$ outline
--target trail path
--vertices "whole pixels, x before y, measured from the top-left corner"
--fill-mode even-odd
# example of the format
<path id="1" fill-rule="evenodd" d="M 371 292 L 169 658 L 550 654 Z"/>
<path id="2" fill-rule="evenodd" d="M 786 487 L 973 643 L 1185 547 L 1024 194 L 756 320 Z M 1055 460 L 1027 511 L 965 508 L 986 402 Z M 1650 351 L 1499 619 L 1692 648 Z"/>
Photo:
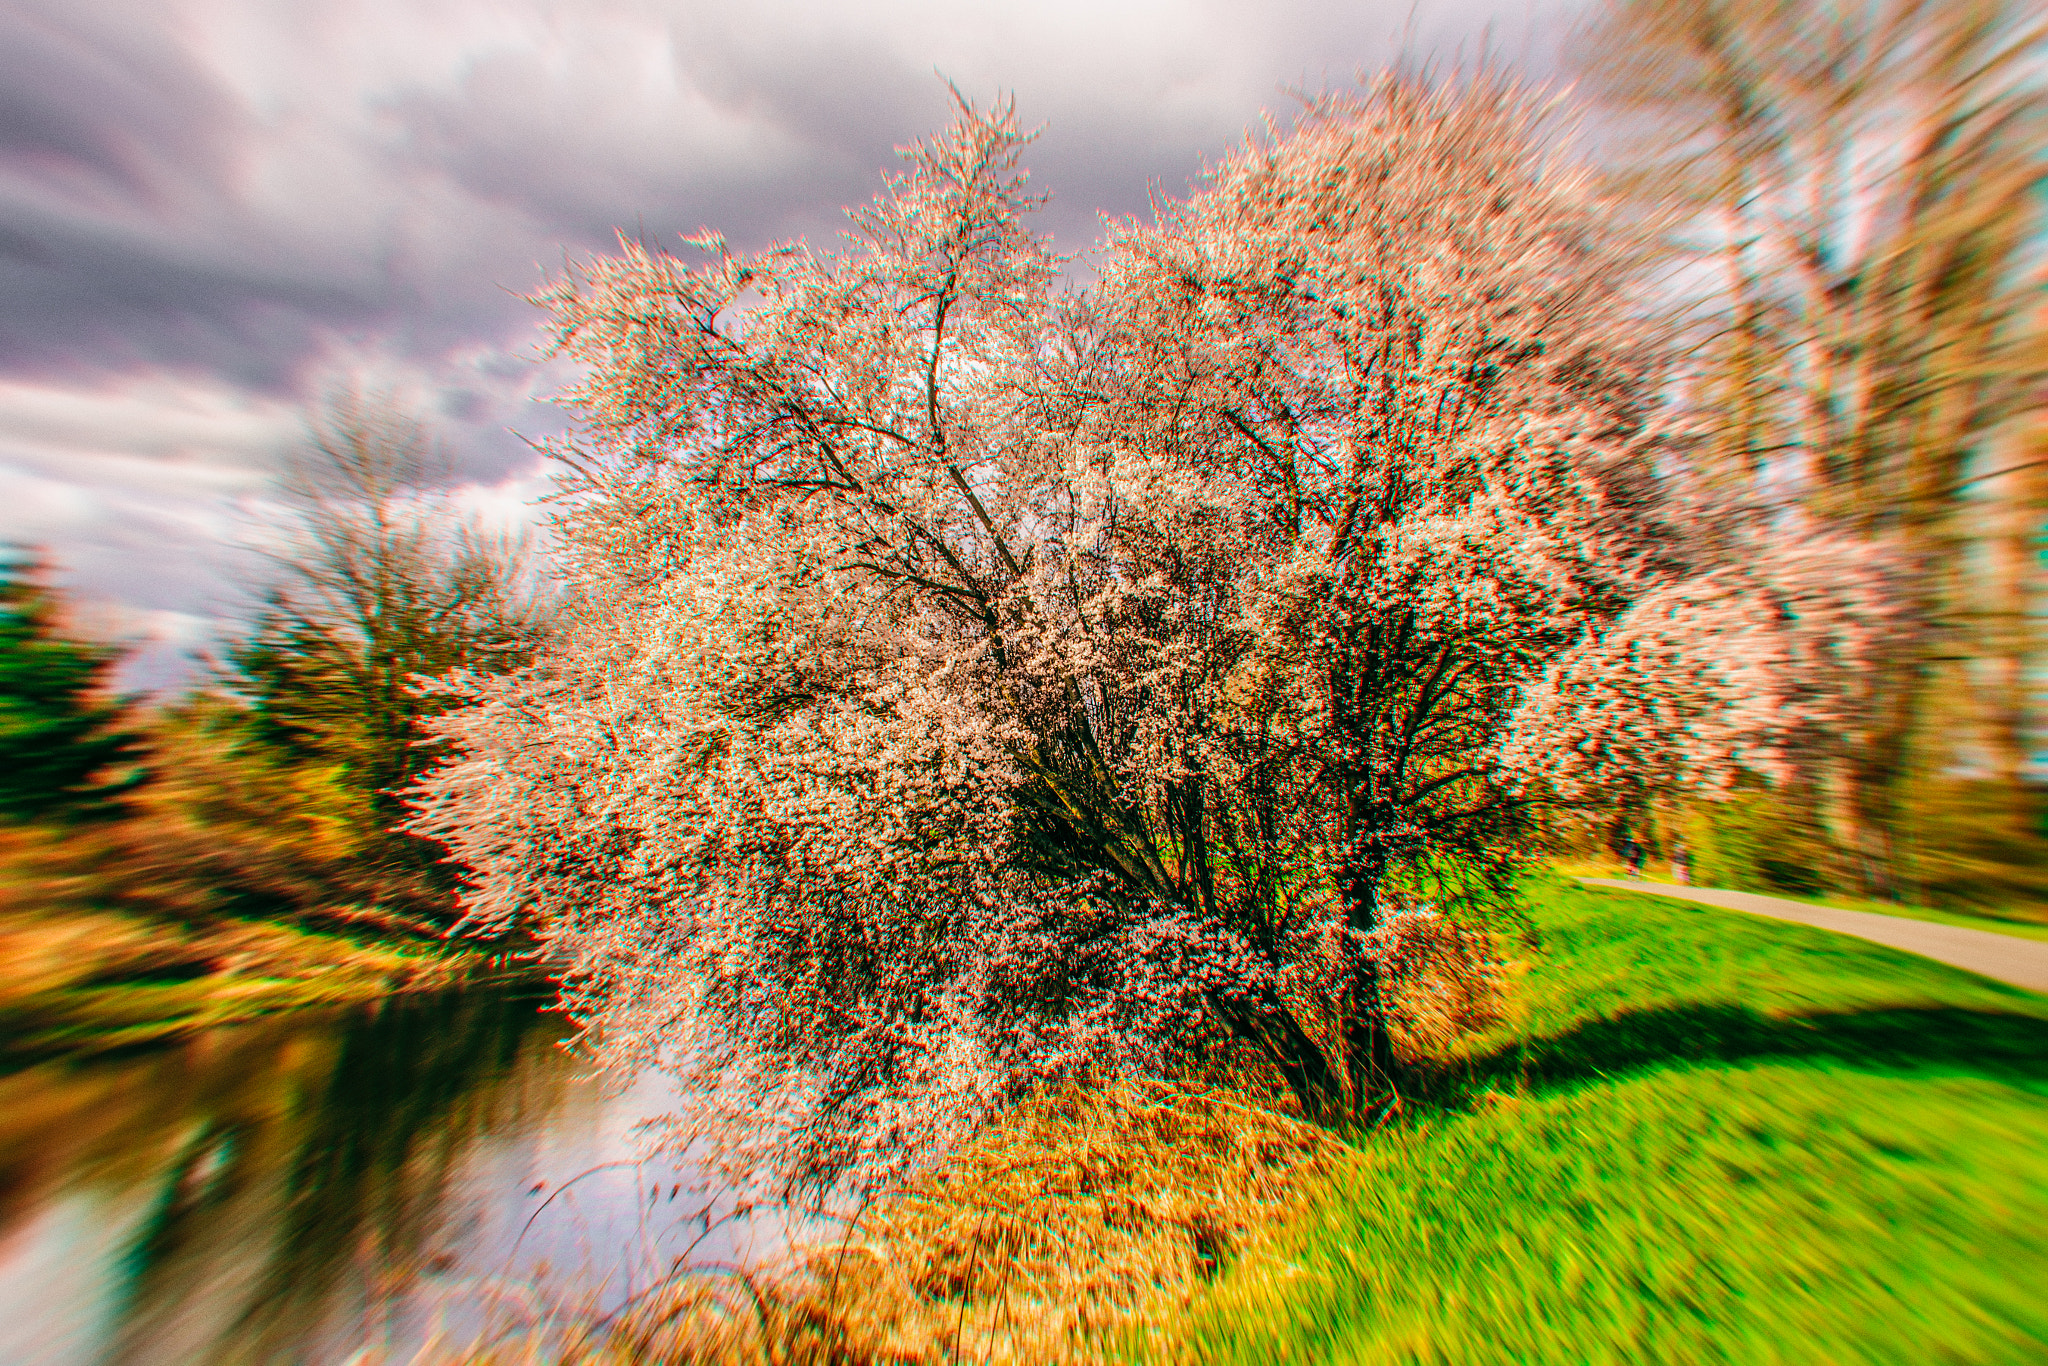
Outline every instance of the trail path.
<path id="1" fill-rule="evenodd" d="M 2048 992 L 2048 943 L 1942 924 L 1864 912 L 1827 908 L 1760 894 L 1604 878 L 1579 877 L 1584 884 L 1666 896 L 1801 923 L 1851 935 L 1925 956 L 1993 979 L 2037 991 Z"/>

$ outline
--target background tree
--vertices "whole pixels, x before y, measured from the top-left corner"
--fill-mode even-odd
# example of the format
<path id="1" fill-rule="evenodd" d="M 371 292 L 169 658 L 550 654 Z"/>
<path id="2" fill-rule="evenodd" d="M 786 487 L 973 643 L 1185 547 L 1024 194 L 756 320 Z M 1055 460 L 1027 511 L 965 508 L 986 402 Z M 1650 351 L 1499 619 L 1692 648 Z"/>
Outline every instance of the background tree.
<path id="1" fill-rule="evenodd" d="M 0 791 L 7 814 L 43 816 L 94 810 L 111 791 L 94 777 L 117 759 L 136 760 L 117 812 L 87 837 L 25 838 L 9 847 L 25 882 L 187 929 L 267 919 L 413 938 L 440 938 L 456 920 L 455 877 L 441 845 L 395 829 L 407 816 L 397 791 L 428 765 L 421 720 L 450 704 L 421 680 L 453 671 L 489 674 L 523 664 L 546 627 L 547 605 L 521 539 L 489 534 L 461 514 L 435 466 L 428 431 L 389 396 L 343 390 L 313 416 L 308 444 L 288 466 L 272 548 L 275 570 L 256 620 L 208 681 L 181 698 L 134 710 L 129 733 L 109 729 L 122 714 L 101 684 L 115 652 L 66 640 L 56 630 L 51 596 L 16 568 L 0 585 Z"/>
<path id="2" fill-rule="evenodd" d="M 34 560 L 20 551 L 0 551 L 0 818 L 19 822 L 107 814 L 115 797 L 133 786 L 132 762 L 139 748 L 137 737 L 124 727 L 126 703 L 110 692 L 110 676 L 122 653 L 117 647 L 83 641 L 64 632 L 60 601 Z"/>
<path id="3" fill-rule="evenodd" d="M 413 924 L 449 923 L 454 875 L 438 845 L 396 829 L 407 816 L 399 792 L 430 764 L 419 722 L 447 704 L 420 687 L 421 679 L 454 671 L 499 672 L 522 665 L 545 629 L 547 612 L 523 538 L 489 533 L 455 507 L 425 426 L 390 395 L 343 389 L 312 416 L 308 445 L 292 459 L 278 490 L 284 514 L 272 555 L 277 571 L 250 632 L 227 651 L 218 682 L 239 707 L 199 698 L 170 718 L 183 750 L 219 748 L 242 755 L 234 781 L 169 783 L 185 795 L 173 803 L 197 839 L 203 830 L 247 829 L 250 872 L 280 887 L 328 876 L 358 894 L 340 899 Z M 312 782 L 327 796 L 314 803 L 302 792 L 297 807 L 319 810 L 330 834 L 312 842 L 326 853 L 293 873 L 291 851 L 260 835 L 264 813 L 240 808 L 233 796 Z M 202 771 L 219 767 L 196 751 L 185 757 Z"/>
<path id="4" fill-rule="evenodd" d="M 1766 769 L 1799 726 L 1836 720 L 1831 669 L 1855 664 L 1855 566 L 1780 555 L 1752 517 L 1687 477 L 1684 443 L 1661 404 L 1667 352 L 1643 282 L 1651 240 L 1576 167 L 1549 154 L 1541 102 L 1485 77 L 1457 89 L 1397 78 L 1311 110 L 1294 135 L 1244 149 L 1195 200 L 1112 236 L 1096 296 L 1054 294 L 1054 258 L 1031 232 L 1014 115 L 969 109 L 864 211 L 839 257 L 787 248 L 692 269 L 629 241 L 544 294 L 560 351 L 583 363 L 578 436 L 557 446 L 572 606 L 561 636 L 520 674 L 463 684 L 473 705 L 436 722 L 455 756 L 423 784 L 419 824 L 475 872 L 470 912 L 484 926 L 530 921 L 575 964 L 565 994 L 598 1054 L 620 1065 L 663 1062 L 684 1085 L 678 1141 L 703 1132 L 735 1163 L 817 1189 L 928 1157 L 1018 1092 L 1060 1075 L 1168 1072 L 1233 1039 L 1321 1119 L 1369 1111 L 1389 1099 L 1399 983 L 1431 959 L 1484 971 L 1483 926 L 1510 912 L 1538 803 L 1720 782 L 1744 765 Z"/>
<path id="5" fill-rule="evenodd" d="M 1704 407 L 1717 416 L 1713 446 L 1725 478 L 1769 491 L 1841 534 L 1884 542 L 1901 574 L 1892 641 L 1875 658 L 1877 711 L 1866 739 L 1807 777 L 1808 809 L 1840 851 L 1842 866 L 1818 871 L 1879 894 L 1920 895 L 1941 879 L 1923 864 L 1939 855 L 1928 797 L 1973 772 L 2001 785 L 2008 808 L 2031 805 L 2020 784 L 2033 748 L 2030 605 L 2038 584 L 2039 499 L 2009 441 L 2015 416 L 2039 404 L 2048 373 L 2039 336 L 2044 174 L 2048 174 L 2048 89 L 2042 81 L 2045 25 L 2035 8 L 1996 0 L 1881 0 L 1843 5 L 1783 0 L 1614 0 L 1593 27 L 1585 72 L 1628 129 L 1638 190 L 1684 210 L 1726 272 L 1706 329 Z M 2042 863 L 2040 848 L 2008 851 L 2022 863 Z M 2016 534 L 2026 549 L 1996 551 Z"/>

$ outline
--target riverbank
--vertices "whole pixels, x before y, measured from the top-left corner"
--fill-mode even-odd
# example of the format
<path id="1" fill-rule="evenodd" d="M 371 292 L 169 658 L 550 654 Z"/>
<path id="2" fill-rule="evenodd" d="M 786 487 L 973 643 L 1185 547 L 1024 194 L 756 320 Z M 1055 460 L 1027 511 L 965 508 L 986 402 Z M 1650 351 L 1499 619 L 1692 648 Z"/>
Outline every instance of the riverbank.
<path id="1" fill-rule="evenodd" d="M 1407 1113 L 1394 1124 L 1306 1160 L 1319 1136 L 1208 1112 L 1200 1124 L 1156 1131 L 1046 1113 L 1027 1154 L 1012 1152 L 1003 1127 L 916 1195 L 943 1217 L 880 1242 L 861 1238 L 835 1278 L 798 1278 L 786 1295 L 761 1282 L 682 1281 L 631 1316 L 594 1319 L 542 1350 L 532 1341 L 439 1357 L 464 1363 L 752 1360 L 760 1325 L 788 1361 L 892 1362 L 1110 1360 L 1243 1366 L 1272 1362 L 1560 1366 L 1657 1360 L 1711 1363 L 1821 1359 L 1852 1365 L 2033 1362 L 2048 1354 L 2048 1317 L 2033 1294 L 2048 1266 L 2048 997 L 1832 932 L 1644 894 L 1550 883 L 1537 888 L 1531 913 L 1543 944 L 1504 1023 L 1412 1077 Z M 1256 1189 L 1223 1155 L 1295 1151 L 1254 1217 L 1215 1218 L 1215 1190 Z M 1091 1241 L 1140 1227 L 1176 1254 L 1119 1263 Z M 982 1190 L 977 1165 L 1024 1175 L 1027 1192 Z M 1166 1167 L 1170 1160 L 1226 1173 L 1212 1183 Z M 1045 1159 L 1088 1152 L 1088 1171 Z M 921 1315 L 946 1332 L 905 1332 Z"/>
<path id="2" fill-rule="evenodd" d="M 198 926 L 162 923 L 114 910 L 0 903 L 0 1064 L 13 1065 L 64 1052 L 94 1052 L 160 1041 L 296 1009 L 341 1005 L 529 973 L 531 967 L 500 953 L 326 933 L 260 921 L 222 921 Z"/>
<path id="3" fill-rule="evenodd" d="M 575 1286 L 494 1280 L 496 1290 L 534 1303 L 480 1348 L 465 1335 L 362 1360 L 518 1363 L 671 1360 L 751 1359 L 762 1327 L 790 1361 L 1046 1361 L 1475 1363 L 1782 1360 L 1784 1347 L 1849 1366 L 1940 1359 L 1983 1364 L 2039 1360 L 2048 1346 L 2048 1317 L 2031 1297 L 2048 1259 L 2048 998 L 1823 930 L 1643 894 L 1544 884 L 1531 911 L 1543 943 L 1503 1022 L 1415 1077 L 1402 1120 L 1347 1144 L 1220 1087 L 1066 1096 L 1019 1109 L 920 1187 L 869 1208 L 793 1277 L 723 1274 L 712 1257 L 607 1309 L 578 1312 Z M 395 1060 L 455 1037 L 439 1023 L 364 1055 L 365 1094 L 385 1094 Z M 633 1168 L 622 1180 L 649 1190 L 652 1217 L 694 1225 L 670 1188 Z M 520 1170 L 495 1178 L 537 1210 L 563 1177 Z M 488 1072 L 471 1049 L 448 1075 Z M 422 1241 L 420 1264 L 439 1266 L 442 1250 Z"/>

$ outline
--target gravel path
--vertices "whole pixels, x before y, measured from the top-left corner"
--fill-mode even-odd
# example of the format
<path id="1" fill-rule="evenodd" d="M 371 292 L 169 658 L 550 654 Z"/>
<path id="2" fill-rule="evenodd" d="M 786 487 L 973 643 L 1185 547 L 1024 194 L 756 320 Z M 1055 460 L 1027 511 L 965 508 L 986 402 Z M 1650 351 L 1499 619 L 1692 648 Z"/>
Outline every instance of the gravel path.
<path id="1" fill-rule="evenodd" d="M 2037 991 L 2048 992 L 2048 942 L 1886 915 L 1820 907 L 1776 897 L 1751 893 L 1583 876 L 1577 880 L 1587 885 L 1650 893 L 1802 923 L 1855 936 L 1961 967 L 1989 978 Z"/>

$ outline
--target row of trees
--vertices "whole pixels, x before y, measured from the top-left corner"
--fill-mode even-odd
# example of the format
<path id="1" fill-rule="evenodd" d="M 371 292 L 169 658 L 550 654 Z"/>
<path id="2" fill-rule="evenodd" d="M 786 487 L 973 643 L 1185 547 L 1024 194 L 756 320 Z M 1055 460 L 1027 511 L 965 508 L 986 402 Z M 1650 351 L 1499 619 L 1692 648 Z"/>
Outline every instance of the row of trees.
<path id="1" fill-rule="evenodd" d="M 2048 167 L 2048 90 L 2041 77 L 2048 28 L 2035 8 L 1996 0 L 1881 0 L 1829 6 L 1797 0 L 1615 0 L 1588 37 L 1586 82 L 1603 103 L 1634 196 L 1678 213 L 1689 258 L 1710 270 L 1711 289 L 1695 326 L 1699 405 L 1714 417 L 1705 452 L 1716 479 L 1757 490 L 1820 527 L 1884 547 L 1893 565 L 1895 628 L 1873 668 L 1869 734 L 1772 795 L 1713 812 L 1665 812 L 1667 835 L 1720 846 L 1719 873 L 1910 899 L 2007 903 L 2048 897 L 2038 765 L 2040 528 L 2048 509 L 2048 427 L 2024 419 L 2048 406 L 2048 331 L 2043 298 L 2043 196 Z"/>
<path id="2" fill-rule="evenodd" d="M 390 397 L 343 390 L 315 415 L 306 446 L 289 460 L 271 506 L 268 579 L 253 591 L 254 616 L 193 689 L 173 700 L 115 699 L 108 684 L 121 652 L 67 633 L 57 597 L 32 562 L 17 556 L 0 573 L 0 813 L 13 827 L 12 857 L 74 893 L 82 883 L 95 898 L 187 920 L 248 914 L 412 936 L 440 936 L 455 922 L 456 875 L 438 845 L 402 831 L 404 789 L 433 762 L 418 724 L 442 705 L 418 680 L 454 670 L 503 671 L 523 664 L 546 629 L 546 606 L 523 540 L 489 533 L 458 513 L 437 470 L 429 432 Z"/>
<path id="3" fill-rule="evenodd" d="M 108 695 L 107 675 L 117 658 L 116 650 L 66 635 L 59 605 L 30 557 L 17 551 L 0 560 L 0 819 L 16 822 L 75 816 L 102 810 L 134 776 L 115 771 L 138 750 L 137 738 L 123 729 L 124 709 Z"/>

